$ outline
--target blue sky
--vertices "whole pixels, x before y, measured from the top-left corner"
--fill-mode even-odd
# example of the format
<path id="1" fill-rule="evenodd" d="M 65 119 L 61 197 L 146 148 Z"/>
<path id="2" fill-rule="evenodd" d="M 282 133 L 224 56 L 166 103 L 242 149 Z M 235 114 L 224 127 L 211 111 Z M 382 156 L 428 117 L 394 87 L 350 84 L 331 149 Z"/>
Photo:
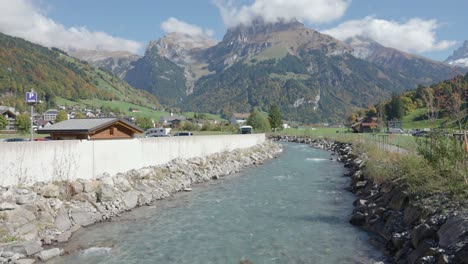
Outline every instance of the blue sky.
<path id="1" fill-rule="evenodd" d="M 89 0 L 71 1 L 61 0 L 0 0 L 0 9 L 12 15 L 10 19 L 0 12 L 0 32 L 19 36 L 44 45 L 53 45 L 71 47 L 78 43 L 84 47 L 93 47 L 93 45 L 111 49 L 125 49 L 134 52 L 142 53 L 147 43 L 162 36 L 171 30 L 180 30 L 181 26 L 195 30 L 198 26 L 202 33 L 195 33 L 210 35 L 214 30 L 213 38 L 221 39 L 229 25 L 247 21 L 251 16 L 261 14 L 271 19 L 275 17 L 284 15 L 288 18 L 298 16 L 307 26 L 343 39 L 354 34 L 362 34 L 375 39 L 383 44 L 438 60 L 443 60 L 468 38 L 468 17 L 466 13 L 468 6 L 468 0 L 425 1 L 421 0 L 290 0 L 198 0 L 194 1 L 180 0 L 165 1 L 161 0 L 137 0 L 133 1 Z M 169 25 L 164 32 L 160 25 L 172 17 L 180 22 L 176 28 Z M 27 29 L 39 25 L 43 25 L 35 31 L 47 30 L 37 36 Z M 21 16 L 28 18 L 35 17 L 29 24 L 15 19 Z M 52 37 L 61 36 L 56 39 L 47 39 L 48 34 Z M 326 8 L 329 4 L 333 5 L 334 9 Z M 19 6 L 11 7 L 17 1 Z M 10 9 L 5 11 L 5 4 Z M 313 12 L 322 13 L 318 15 Z"/>

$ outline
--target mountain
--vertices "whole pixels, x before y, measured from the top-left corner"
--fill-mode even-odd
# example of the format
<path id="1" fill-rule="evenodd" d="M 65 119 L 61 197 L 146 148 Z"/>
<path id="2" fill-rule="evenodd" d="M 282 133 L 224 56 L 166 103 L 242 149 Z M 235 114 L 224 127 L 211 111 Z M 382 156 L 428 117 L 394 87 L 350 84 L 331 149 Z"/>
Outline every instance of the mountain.
<path id="1" fill-rule="evenodd" d="M 150 42 L 143 57 L 132 63 L 130 68 L 123 79 L 133 86 L 150 92 L 156 95 L 164 104 L 175 105 L 185 102 L 185 100 L 194 90 L 196 80 L 210 73 L 207 69 L 207 64 L 203 61 L 201 53 L 204 50 L 216 44 L 216 41 L 203 36 L 195 36 L 177 33 L 172 33 L 158 40 Z"/>
<path id="2" fill-rule="evenodd" d="M 465 73 L 462 71 L 448 66 L 444 63 L 435 61 L 419 56 L 411 54 L 391 48 L 385 47 L 382 45 L 371 39 L 362 37 L 353 37 L 344 41 L 353 48 L 352 54 L 356 57 L 370 62 L 387 69 L 398 71 L 400 75 L 404 76 L 406 80 L 406 87 L 412 87 L 414 84 L 427 85 L 446 79 L 447 77 L 451 77 L 458 73 Z"/>
<path id="3" fill-rule="evenodd" d="M 278 104 L 285 118 L 305 122 L 340 121 L 350 109 L 366 107 L 391 94 L 414 88 L 419 84 L 428 84 L 455 75 L 449 66 L 418 57 L 382 47 L 376 43 L 370 43 L 381 50 L 370 52 L 364 57 L 358 54 L 353 46 L 308 28 L 296 21 L 287 22 L 283 21 L 272 24 L 257 20 L 249 25 L 242 25 L 229 29 L 222 41 L 204 52 L 209 70 L 216 73 L 201 78 L 197 81 L 193 95 L 189 96 L 183 106 L 186 110 L 215 112 L 250 111 L 255 105 L 266 111 L 273 102 Z M 422 70 L 417 69 L 419 64 Z"/>
<path id="4" fill-rule="evenodd" d="M 70 56 L 65 52 L 55 48 L 50 49 L 24 40 L 6 35 L 0 33 L 0 104 L 14 106 L 19 109 L 25 109 L 24 97 L 26 92 L 34 89 L 45 103 L 37 106 L 39 108 L 53 107 L 58 97 L 76 102 L 83 100 L 121 101 L 144 106 L 159 106 L 158 99 L 146 92 L 133 88 L 117 77 L 93 67 Z"/>
<path id="5" fill-rule="evenodd" d="M 450 63 L 448 64 L 453 65 L 463 67 L 467 67 L 468 69 L 468 40 L 465 40 L 464 44 L 459 48 L 453 52 L 453 54 L 446 59 L 445 62 Z"/>
<path id="6" fill-rule="evenodd" d="M 171 34 L 150 43 L 143 57 L 131 63 L 123 79 L 135 87 L 146 90 L 157 96 L 163 103 L 181 108 L 187 111 L 222 113 L 251 111 L 255 106 L 265 111 L 274 103 L 278 104 L 286 119 L 312 123 L 341 121 L 349 110 L 355 108 L 364 108 L 392 94 L 413 88 L 420 84 L 429 84 L 449 78 L 457 74 L 455 69 L 445 64 L 385 47 L 371 40 L 361 38 L 343 42 L 308 28 L 298 21 L 279 21 L 275 23 L 267 23 L 260 19 L 256 19 L 252 23 L 229 28 L 222 40 L 218 42 L 199 36 L 189 36 L 181 34 Z"/>
<path id="7" fill-rule="evenodd" d="M 112 73 L 122 79 L 124 79 L 128 70 L 132 68 L 131 63 L 141 58 L 140 56 L 124 51 L 117 51 L 95 50 L 71 49 L 67 53 L 74 57 L 87 62 L 94 67 L 99 68 Z"/>

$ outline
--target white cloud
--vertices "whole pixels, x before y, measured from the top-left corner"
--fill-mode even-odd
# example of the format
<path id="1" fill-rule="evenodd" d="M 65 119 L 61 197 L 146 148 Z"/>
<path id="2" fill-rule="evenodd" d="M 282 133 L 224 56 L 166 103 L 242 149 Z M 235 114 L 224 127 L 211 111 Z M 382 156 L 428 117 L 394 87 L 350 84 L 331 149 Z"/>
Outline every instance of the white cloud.
<path id="1" fill-rule="evenodd" d="M 214 35 L 214 31 L 210 29 L 202 29 L 201 27 L 191 24 L 185 22 L 177 19 L 173 17 L 170 17 L 169 19 L 165 21 L 161 24 L 161 28 L 164 32 L 169 33 L 179 33 L 191 36 L 203 36 L 210 37 Z"/>
<path id="2" fill-rule="evenodd" d="M 0 32 L 10 35 L 23 38 L 29 41 L 49 47 L 56 47 L 67 50 L 71 48 L 88 49 L 121 50 L 129 51 L 135 53 L 144 45 L 135 41 L 115 37 L 103 32 L 91 31 L 84 27 L 66 27 L 47 17 L 38 7 L 33 5 L 31 0 L 0 0 Z"/>
<path id="3" fill-rule="evenodd" d="M 361 36 L 370 38 L 380 43 L 385 46 L 394 48 L 405 51 L 423 52 L 427 52 L 445 50 L 455 44 L 455 41 L 445 40 L 436 40 L 436 30 L 439 26 L 437 20 L 426 20 L 415 18 L 409 20 L 405 22 L 389 21 L 368 16 L 360 20 L 353 20 L 345 22 L 332 29 L 322 31 L 322 33 L 328 34 L 338 39 L 343 40 L 356 36 Z"/>
<path id="4" fill-rule="evenodd" d="M 324 23 L 333 21 L 343 16 L 352 0 L 256 0 L 250 5 L 236 5 L 233 0 L 213 0 L 220 11 L 225 24 L 230 27 L 240 24 L 249 24 L 254 18 L 261 17 L 267 22 L 275 22 L 281 19 L 287 20 L 296 19 L 311 23 Z"/>

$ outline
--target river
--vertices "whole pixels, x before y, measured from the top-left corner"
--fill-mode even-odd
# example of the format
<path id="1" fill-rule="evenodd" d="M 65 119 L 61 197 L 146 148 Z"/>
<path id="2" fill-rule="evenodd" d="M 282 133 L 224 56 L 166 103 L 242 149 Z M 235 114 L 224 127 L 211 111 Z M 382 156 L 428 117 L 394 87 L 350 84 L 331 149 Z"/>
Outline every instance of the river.
<path id="1" fill-rule="evenodd" d="M 103 223 L 79 230 L 74 235 L 66 247 L 84 249 L 70 255 L 54 259 L 51 263 L 204 263 L 229 263 L 236 264 L 243 260 L 249 260 L 254 263 L 372 263 L 382 259 L 381 253 L 369 244 L 369 235 L 348 223 L 349 215 L 353 209 L 352 202 L 355 196 L 344 189 L 349 185 L 349 178 L 343 177 L 344 169 L 341 163 L 330 160 L 333 156 L 328 152 L 304 145 L 285 143 L 284 152 L 279 158 L 267 162 L 261 166 L 249 168 L 240 173 L 193 187 L 193 192 L 179 193 L 171 198 L 157 202 L 152 206 L 139 208 L 118 218 L 112 223 Z"/>

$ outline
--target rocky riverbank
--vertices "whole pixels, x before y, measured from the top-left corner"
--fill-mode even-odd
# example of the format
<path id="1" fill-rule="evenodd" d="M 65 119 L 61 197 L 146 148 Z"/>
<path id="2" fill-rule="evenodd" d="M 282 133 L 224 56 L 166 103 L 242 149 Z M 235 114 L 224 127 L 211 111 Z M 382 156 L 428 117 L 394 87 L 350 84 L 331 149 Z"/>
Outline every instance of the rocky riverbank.
<path id="1" fill-rule="evenodd" d="M 92 181 L 80 180 L 68 182 L 37 183 L 29 187 L 23 187 L 19 186 L 0 189 L 0 238 L 2 242 L 0 246 L 0 263 L 17 263 L 22 264 L 33 263 L 37 260 L 45 261 L 64 253 L 61 247 L 77 229 L 99 222 L 108 221 L 124 212 L 139 206 L 148 205 L 181 191 L 190 191 L 192 185 L 215 179 L 237 172 L 246 167 L 259 164 L 278 155 L 282 150 L 280 145 L 268 141 L 263 144 L 251 148 L 216 154 L 205 157 L 186 160 L 175 160 L 162 166 L 144 168 L 113 176 L 109 175 L 103 175 Z"/>
<path id="2" fill-rule="evenodd" d="M 273 137 L 272 140 L 293 142 L 311 145 L 313 147 L 334 151 L 338 161 L 343 162 L 348 171 L 345 176 L 351 177 L 351 184 L 349 189 L 358 197 L 353 203 L 355 208 L 350 217 L 350 223 L 363 228 L 375 235 L 373 239 L 374 244 L 388 255 L 393 263 L 435 263 L 439 264 L 450 263 L 468 263 L 468 208 L 466 203 L 452 201 L 445 194 L 441 194 L 426 198 L 411 197 L 404 183 L 397 181 L 377 183 L 370 176 L 365 174 L 366 158 L 365 154 L 358 155 L 353 152 L 352 144 L 336 142 L 324 139 L 315 139 L 286 136 Z"/>

